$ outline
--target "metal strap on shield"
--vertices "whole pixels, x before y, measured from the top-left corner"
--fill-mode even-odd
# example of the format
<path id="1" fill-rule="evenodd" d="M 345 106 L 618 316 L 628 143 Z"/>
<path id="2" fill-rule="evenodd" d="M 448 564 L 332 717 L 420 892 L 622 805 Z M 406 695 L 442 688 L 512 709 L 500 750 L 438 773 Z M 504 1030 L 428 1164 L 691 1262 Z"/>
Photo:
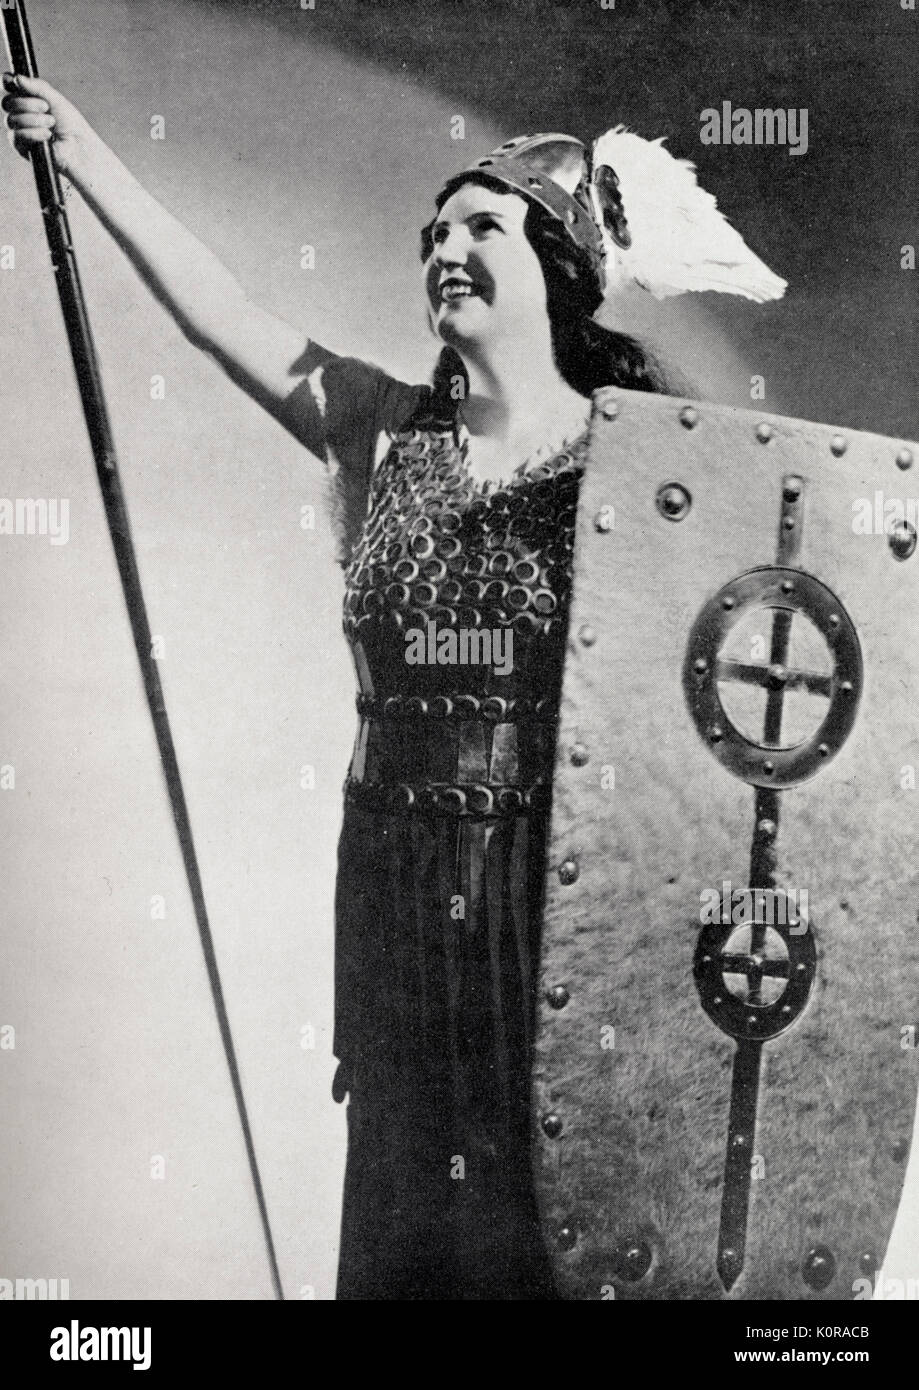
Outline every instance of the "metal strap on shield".
<path id="1" fill-rule="evenodd" d="M 542 992 L 535 1067 L 537 1189 L 559 1283 L 569 1298 L 851 1298 L 881 1264 L 899 1202 L 915 1107 L 919 976 L 916 768 L 919 764 L 919 654 L 908 642 L 919 590 L 914 501 L 903 496 L 917 448 L 880 437 L 642 393 L 598 392 L 577 527 L 575 579 L 561 713 L 542 950 Z"/>

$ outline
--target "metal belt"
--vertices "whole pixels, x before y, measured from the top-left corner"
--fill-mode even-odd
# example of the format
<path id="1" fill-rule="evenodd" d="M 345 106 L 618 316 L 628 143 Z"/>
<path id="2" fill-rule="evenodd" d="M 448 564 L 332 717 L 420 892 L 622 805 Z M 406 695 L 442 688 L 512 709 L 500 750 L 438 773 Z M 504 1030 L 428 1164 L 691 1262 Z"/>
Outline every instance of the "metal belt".
<path id="1" fill-rule="evenodd" d="M 549 698 L 531 699 L 526 697 L 506 698 L 495 696 L 476 696 L 463 691 L 447 694 L 439 694 L 430 698 L 398 695 L 372 698 L 363 694 L 356 696 L 357 710 L 362 717 L 374 719 L 408 719 L 421 718 L 465 720 L 480 718 L 495 723 L 531 720 L 554 724 L 558 717 L 558 701 Z"/>
<path id="2" fill-rule="evenodd" d="M 453 817 L 484 818 L 547 810 L 550 804 L 551 785 L 541 779 L 525 787 L 466 783 L 407 783 L 389 784 L 361 782 L 349 777 L 345 783 L 346 803 L 374 813 L 399 814 L 433 814 Z"/>
<path id="3" fill-rule="evenodd" d="M 361 718 L 349 771 L 351 782 L 387 786 L 528 789 L 541 780 L 551 779 L 557 729 L 553 721 L 534 718 L 493 722 L 480 715 L 476 718 L 413 718 L 407 710 L 401 718 Z"/>

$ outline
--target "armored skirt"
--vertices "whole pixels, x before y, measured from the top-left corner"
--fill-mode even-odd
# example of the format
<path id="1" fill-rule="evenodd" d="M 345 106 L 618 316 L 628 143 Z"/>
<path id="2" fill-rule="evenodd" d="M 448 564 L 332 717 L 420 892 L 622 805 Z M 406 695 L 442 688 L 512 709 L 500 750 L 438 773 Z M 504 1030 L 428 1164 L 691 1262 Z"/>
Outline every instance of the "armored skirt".
<path id="1" fill-rule="evenodd" d="M 341 1299 L 555 1299 L 533 1194 L 529 1081 L 542 891 L 556 725 L 566 633 L 575 511 L 586 441 L 496 487 L 475 481 L 455 429 L 417 425 L 419 397 L 393 395 L 391 378 L 371 376 L 374 434 L 384 399 L 395 417 L 378 462 L 368 468 L 362 514 L 348 545 L 344 627 L 357 670 L 359 729 L 346 785 L 336 893 L 336 1098 L 348 1093 L 348 1142 L 337 1297 Z M 335 409 L 354 434 L 355 410 L 341 409 L 328 389 L 352 379 L 345 360 L 326 355 L 326 429 Z M 345 500 L 355 468 L 340 475 Z"/>

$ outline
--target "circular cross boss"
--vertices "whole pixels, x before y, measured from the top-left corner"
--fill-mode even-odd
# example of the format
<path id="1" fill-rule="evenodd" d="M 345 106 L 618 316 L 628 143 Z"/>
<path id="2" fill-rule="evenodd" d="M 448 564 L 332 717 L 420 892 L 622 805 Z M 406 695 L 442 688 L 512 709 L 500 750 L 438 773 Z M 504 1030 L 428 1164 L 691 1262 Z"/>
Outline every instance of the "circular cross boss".
<path id="1" fill-rule="evenodd" d="M 697 729 L 715 757 L 727 770 L 752 785 L 763 787 L 788 787 L 809 779 L 838 752 L 853 728 L 862 688 L 862 659 L 858 636 L 849 615 L 830 589 L 812 576 L 795 568 L 759 567 L 737 577 L 715 594 L 701 610 L 690 632 L 683 669 L 684 693 Z M 769 662 L 744 662 L 722 655 L 729 636 L 741 621 L 765 610 L 773 610 L 772 654 Z M 766 708 L 762 740 L 749 737 L 739 729 L 726 710 L 719 685 L 729 682 L 740 682 L 766 691 Z M 793 621 L 798 615 L 815 627 L 832 655 L 833 670 L 828 674 L 786 666 Z M 815 729 L 809 736 L 793 743 L 782 743 L 781 726 L 785 697 L 792 692 L 828 702 Z"/>
<path id="2" fill-rule="evenodd" d="M 740 925 L 730 922 L 709 924 L 700 934 L 693 961 L 693 972 L 702 1007 L 715 1024 L 732 1038 L 764 1042 L 783 1033 L 801 1013 L 810 995 L 816 970 L 816 948 L 812 930 L 805 918 L 779 910 L 779 921 Z M 777 904 L 786 896 L 782 890 L 747 890 L 755 901 Z M 771 892 L 771 899 L 760 897 Z"/>

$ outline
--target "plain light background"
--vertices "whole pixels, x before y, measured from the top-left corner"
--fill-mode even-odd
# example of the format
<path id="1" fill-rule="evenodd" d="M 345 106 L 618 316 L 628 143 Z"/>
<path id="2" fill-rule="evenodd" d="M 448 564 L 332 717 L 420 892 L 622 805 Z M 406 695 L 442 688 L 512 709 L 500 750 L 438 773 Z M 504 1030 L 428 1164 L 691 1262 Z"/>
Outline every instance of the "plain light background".
<path id="1" fill-rule="evenodd" d="M 705 396 L 747 406 L 752 373 L 767 377 L 766 408 L 904 435 L 917 433 L 914 315 L 897 252 L 919 229 L 901 224 L 910 179 L 888 127 L 905 90 L 888 4 L 861 5 L 846 34 L 874 62 L 864 90 L 877 137 L 852 170 L 853 132 L 826 110 L 811 113 L 812 155 L 699 147 L 697 111 L 708 104 L 799 105 L 842 88 L 828 33 L 796 70 L 809 91 L 794 101 L 795 14 L 781 4 L 744 36 L 725 5 L 700 6 L 701 19 L 657 2 L 615 17 L 595 4 L 395 4 L 200 3 L 184 0 L 30 0 L 40 71 L 63 88 L 144 184 L 219 254 L 256 298 L 334 349 L 366 357 L 411 380 L 427 379 L 436 349 L 426 332 L 416 245 L 442 178 L 515 133 L 556 128 L 586 137 L 621 119 L 700 163 L 703 178 L 762 256 L 793 283 L 786 302 L 761 308 L 708 296 L 657 305 L 637 297 L 615 311 L 625 326 L 647 328 Z M 16 1027 L 16 1049 L 0 1051 L 1 1277 L 69 1278 L 72 1298 L 270 1298 L 272 1290 L 177 846 L 91 463 L 28 165 L 0 149 L 0 244 L 15 247 L 15 269 L 0 272 L 0 496 L 70 498 L 70 542 L 0 537 L 0 763 L 15 766 L 16 790 L 0 792 L 1 1024 Z M 354 724 L 353 679 L 340 628 L 341 581 L 322 509 L 320 466 L 185 342 L 75 195 L 70 212 L 108 393 L 152 627 L 166 645 L 161 665 L 287 1297 L 333 1297 L 345 1115 L 331 1100 L 332 898 L 341 791 Z M 888 1271 L 909 1273 L 910 1227 L 904 1219 Z M 301 529 L 301 507 L 317 507 L 316 529 Z M 466 119 L 465 141 L 450 139 L 454 114 Z M 315 247 L 315 270 L 300 269 L 302 246 Z M 150 139 L 152 117 L 164 118 L 166 139 Z M 812 15 L 815 35 L 832 10 L 818 5 Z M 153 377 L 165 378 L 165 399 L 150 397 Z M 315 768 L 315 788 L 301 787 L 303 765 Z M 165 898 L 165 919 L 151 916 L 154 897 Z M 702 65 L 681 70 L 683 48 Z M 887 168 L 887 196 L 871 199 Z"/>

